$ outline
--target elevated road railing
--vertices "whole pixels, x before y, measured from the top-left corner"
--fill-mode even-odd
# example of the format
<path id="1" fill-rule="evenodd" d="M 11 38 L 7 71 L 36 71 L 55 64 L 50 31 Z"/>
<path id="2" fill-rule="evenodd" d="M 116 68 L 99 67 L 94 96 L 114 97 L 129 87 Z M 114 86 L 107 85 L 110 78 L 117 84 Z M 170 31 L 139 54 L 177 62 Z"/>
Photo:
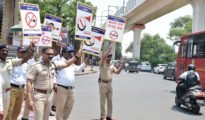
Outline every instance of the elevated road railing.
<path id="1" fill-rule="evenodd" d="M 121 6 L 115 14 L 115 16 L 119 16 L 120 17 L 124 16 L 135 8 L 142 4 L 142 3 L 146 1 L 147 0 L 128 0 L 126 3 L 126 5 Z"/>

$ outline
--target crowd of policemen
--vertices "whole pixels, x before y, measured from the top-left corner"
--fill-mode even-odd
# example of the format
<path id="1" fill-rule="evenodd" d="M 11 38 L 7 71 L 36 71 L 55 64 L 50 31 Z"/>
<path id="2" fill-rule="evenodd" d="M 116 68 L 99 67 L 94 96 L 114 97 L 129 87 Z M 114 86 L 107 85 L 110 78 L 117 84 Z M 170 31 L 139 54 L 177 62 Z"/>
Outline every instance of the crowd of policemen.
<path id="1" fill-rule="evenodd" d="M 64 120 L 68 119 L 72 109 L 75 98 L 74 94 L 75 72 L 81 70 L 85 68 L 88 61 L 82 51 L 81 47 L 74 56 L 74 48 L 70 46 L 63 47 L 59 55 L 54 56 L 54 50 L 48 46 L 42 49 L 41 57 L 39 54 L 35 54 L 35 45 L 31 42 L 30 46 L 26 49 L 22 47 L 18 47 L 17 52 L 17 58 L 7 59 L 9 49 L 7 45 L 0 45 L 0 120 L 17 120 L 18 116 L 19 116 L 24 99 L 25 99 L 25 103 L 24 114 L 22 120 L 29 120 L 29 111 L 34 111 L 35 116 L 35 120 L 48 120 L 51 109 L 53 102 L 53 97 L 55 94 L 56 110 L 56 120 Z M 112 85 L 112 73 L 119 74 L 123 67 L 123 63 L 116 68 L 111 63 L 111 56 L 110 52 L 112 48 L 111 46 L 108 51 L 103 54 L 102 58 L 99 63 L 100 74 L 99 79 L 100 106 L 101 113 L 100 118 L 102 120 L 115 120 L 112 116 L 112 96 L 113 92 Z M 78 59 L 82 60 L 81 64 L 77 66 L 73 63 Z M 105 105 L 107 99 L 108 110 L 106 115 Z"/>

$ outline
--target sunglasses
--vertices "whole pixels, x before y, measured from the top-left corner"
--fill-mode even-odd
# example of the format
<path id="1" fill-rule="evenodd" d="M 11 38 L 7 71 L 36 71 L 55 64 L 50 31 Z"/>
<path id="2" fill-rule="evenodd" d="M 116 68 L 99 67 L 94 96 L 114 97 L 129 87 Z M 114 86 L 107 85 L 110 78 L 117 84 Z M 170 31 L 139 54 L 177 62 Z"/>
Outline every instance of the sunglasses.
<path id="1" fill-rule="evenodd" d="M 19 51 L 19 53 L 26 53 L 26 51 Z"/>
<path id="2" fill-rule="evenodd" d="M 49 56 L 53 56 L 55 54 L 51 53 L 44 53 Z"/>

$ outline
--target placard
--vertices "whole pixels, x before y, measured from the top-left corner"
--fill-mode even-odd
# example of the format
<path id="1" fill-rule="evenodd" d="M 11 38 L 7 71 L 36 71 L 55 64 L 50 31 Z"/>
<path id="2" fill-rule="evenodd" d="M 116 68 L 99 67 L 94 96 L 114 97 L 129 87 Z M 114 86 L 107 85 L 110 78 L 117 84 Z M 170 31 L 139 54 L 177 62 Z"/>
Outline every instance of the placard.
<path id="1" fill-rule="evenodd" d="M 44 25 L 46 26 L 50 26 L 51 28 L 52 37 L 53 41 L 57 42 L 59 38 L 60 31 L 62 26 L 63 18 L 58 17 L 50 14 L 45 14 Z"/>
<path id="2" fill-rule="evenodd" d="M 125 23 L 125 19 L 123 18 L 121 18 L 109 15 L 108 18 L 106 26 L 106 30 L 105 37 L 103 37 L 107 40 L 113 41 L 116 42 L 120 42 L 124 39 L 123 38 Z"/>
<path id="3" fill-rule="evenodd" d="M 60 31 L 59 39 L 57 43 L 58 46 L 64 46 L 68 45 L 68 29 L 66 28 L 61 28 L 61 33 Z"/>
<path id="4" fill-rule="evenodd" d="M 41 35 L 41 27 L 40 16 L 39 12 L 40 10 L 38 5 L 36 4 L 24 3 L 20 2 L 19 4 L 21 20 L 22 21 L 22 25 L 23 39 L 25 38 L 23 37 L 35 38 L 39 38 Z"/>
<path id="5" fill-rule="evenodd" d="M 77 13 L 76 20 L 75 35 L 75 39 L 78 40 L 86 40 L 90 41 L 91 39 L 91 35 L 92 17 L 93 11 L 92 7 L 85 5 L 81 3 L 78 3 L 77 6 Z"/>
<path id="6" fill-rule="evenodd" d="M 101 48 L 103 43 L 103 39 L 105 32 L 106 31 L 100 28 L 94 27 L 92 27 L 91 40 L 89 41 L 84 41 L 83 50 L 83 52 L 97 56 L 99 56 L 101 51 Z"/>
<path id="7" fill-rule="evenodd" d="M 39 38 L 35 38 L 25 37 L 24 41 L 23 39 L 23 44 L 24 46 L 28 46 L 30 43 L 30 41 L 33 41 L 36 46 L 42 46 L 47 47 L 45 46 L 50 47 L 52 46 L 52 41 L 51 28 L 48 26 L 42 26 L 42 36 Z"/>

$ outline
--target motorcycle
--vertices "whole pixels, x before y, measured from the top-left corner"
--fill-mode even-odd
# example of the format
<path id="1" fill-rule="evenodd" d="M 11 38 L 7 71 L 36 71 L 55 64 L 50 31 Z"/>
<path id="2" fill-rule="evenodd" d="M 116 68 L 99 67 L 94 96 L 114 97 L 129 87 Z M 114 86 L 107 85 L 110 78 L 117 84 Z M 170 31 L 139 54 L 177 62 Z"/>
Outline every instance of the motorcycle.
<path id="1" fill-rule="evenodd" d="M 201 86 L 200 85 L 196 85 L 196 86 L 191 87 L 188 89 L 186 91 L 181 98 L 181 100 L 177 99 L 177 97 L 175 97 L 175 103 L 178 108 L 179 106 L 180 108 L 181 104 L 185 106 L 194 113 L 199 113 L 200 109 L 200 107 L 205 106 L 205 94 Z"/>

